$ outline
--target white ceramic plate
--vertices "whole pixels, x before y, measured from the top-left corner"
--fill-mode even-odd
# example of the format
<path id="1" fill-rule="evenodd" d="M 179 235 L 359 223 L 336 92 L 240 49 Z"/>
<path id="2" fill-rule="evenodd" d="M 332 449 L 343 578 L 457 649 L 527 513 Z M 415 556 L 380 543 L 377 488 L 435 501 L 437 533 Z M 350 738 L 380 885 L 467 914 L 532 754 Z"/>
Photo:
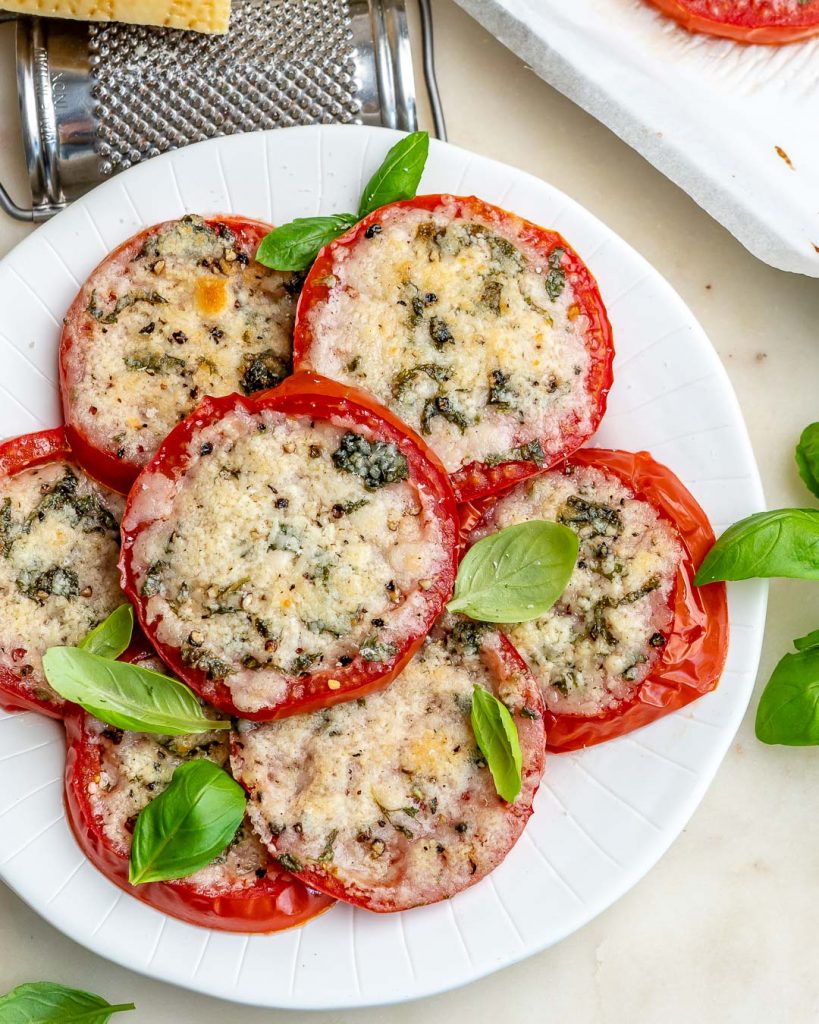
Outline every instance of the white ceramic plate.
<path id="1" fill-rule="evenodd" d="M 765 585 L 751 582 L 730 589 L 732 641 L 726 673 L 717 692 L 633 735 L 583 753 L 551 758 L 530 825 L 506 861 L 487 879 L 447 903 L 394 915 L 375 915 L 340 904 L 302 929 L 271 936 L 243 936 L 197 930 L 146 907 L 108 883 L 82 856 L 71 837 L 62 809 L 63 742 L 59 725 L 32 714 L 0 715 L 0 877 L 49 922 L 95 952 L 140 972 L 223 998 L 281 1008 L 337 1008 L 406 1000 L 461 985 L 553 944 L 583 925 L 636 883 L 682 830 L 718 767 L 747 705 L 757 668 L 766 601 Z M 40 429 L 60 422 L 55 368 L 60 320 L 81 281 L 107 252 L 143 226 L 188 212 L 239 213 L 280 223 L 293 217 L 354 209 L 362 186 L 397 136 L 383 129 L 311 127 L 217 139 L 151 160 L 105 184 L 27 238 L 0 266 L 0 393 L 0 436 Z M 433 143 L 422 190 L 476 194 L 563 233 L 586 259 L 599 282 L 613 322 L 618 353 L 609 413 L 596 439 L 603 446 L 649 449 L 684 479 L 719 528 L 762 507 L 761 484 L 741 415 L 724 369 L 695 319 L 663 279 L 617 236 L 563 194 L 522 172 L 443 144 Z"/>
<path id="2" fill-rule="evenodd" d="M 607 126 L 689 194 L 757 257 L 781 269 L 819 277 L 819 133 L 805 128 L 815 124 L 819 94 L 819 37 L 784 46 L 744 45 L 685 30 L 643 0 L 455 0 L 539 74 Z"/>

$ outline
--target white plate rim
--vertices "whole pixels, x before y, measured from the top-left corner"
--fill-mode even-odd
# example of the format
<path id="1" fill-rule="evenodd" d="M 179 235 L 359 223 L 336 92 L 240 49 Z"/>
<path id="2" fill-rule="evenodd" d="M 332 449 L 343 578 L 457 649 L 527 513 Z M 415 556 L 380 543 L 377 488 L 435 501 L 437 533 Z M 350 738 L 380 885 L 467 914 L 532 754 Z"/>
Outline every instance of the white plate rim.
<path id="1" fill-rule="evenodd" d="M 750 699 L 760 653 L 767 595 L 766 583 L 755 581 L 729 587 L 733 639 L 728 657 L 731 685 L 623 740 L 577 754 L 553 758 L 531 824 L 520 844 L 493 876 L 449 903 L 384 918 L 339 906 L 303 929 L 268 937 L 225 936 L 179 924 L 121 894 L 80 858 L 61 815 L 60 726 L 28 713 L 0 718 L 0 878 L 50 923 L 92 951 L 143 974 L 238 1003 L 294 1009 L 337 1009 L 404 1001 L 455 988 L 525 958 L 561 940 L 607 908 L 650 870 L 683 828 L 703 796 L 733 738 Z M 53 290 L 64 299 L 90 269 L 87 243 L 81 257 L 70 243 L 93 237 L 100 254 L 146 224 L 181 212 L 235 212 L 268 219 L 337 211 L 342 198 L 351 199 L 398 133 L 376 128 L 314 126 L 209 140 L 140 165 L 107 182 L 23 241 L 0 264 L 0 303 L 13 297 L 15 314 L 0 332 L 0 350 L 8 367 L 0 387 L 17 407 L 0 418 L 0 436 L 57 423 L 54 394 L 44 395 L 60 314 L 41 290 L 42 279 L 68 278 Z M 711 513 L 717 528 L 765 506 L 761 483 L 738 403 L 725 371 L 699 324 L 670 286 L 633 249 L 565 194 L 521 171 L 444 143 L 433 142 L 422 191 L 472 192 L 522 213 L 551 227 L 564 232 L 596 274 L 613 315 L 619 363 L 634 365 L 648 359 L 654 377 L 676 383 L 673 390 L 652 397 L 649 405 L 674 405 L 677 393 L 717 395 L 722 423 L 710 426 L 703 436 L 718 435 L 740 474 L 731 477 L 734 500 L 721 519 L 713 480 L 694 481 L 674 463 L 687 458 L 680 445 L 698 445 L 697 434 L 669 438 L 672 464 Z M 638 804 L 646 792 L 618 791 L 615 781 L 646 757 L 659 777 L 685 775 L 685 783 L 667 783 L 676 796 L 659 823 Z M 588 874 L 573 878 L 553 848 L 543 854 L 541 822 L 563 828 L 556 808 L 567 785 L 577 807 L 568 815 L 577 858 Z M 550 899 L 563 898 L 556 920 L 536 934 L 518 890 L 524 867 Z M 618 321 L 631 324 L 643 342 L 641 319 L 627 307 L 645 293 L 675 328 L 649 334 L 645 347 L 618 335 Z M 627 382 L 634 369 L 613 389 L 610 416 L 594 441 L 606 445 L 631 437 Z M 702 375 L 676 386 L 678 335 Z M 55 853 L 63 873 L 47 888 L 37 884 L 39 862 Z M 613 852 L 590 830 L 578 808 L 615 830 Z M 617 842 L 626 850 L 635 842 L 640 855 L 624 866 Z M 34 423 L 6 430 L 26 410 Z M 658 349 L 672 364 L 672 375 L 655 361 Z M 259 200 L 233 202 L 254 187 Z M 351 959 L 340 966 L 336 961 L 352 942 Z M 260 965 L 274 974 L 260 983 Z M 616 772 L 600 781 L 599 766 Z M 127 943 L 117 937 L 124 929 L 132 933 Z M 225 203 L 208 204 L 221 191 Z M 692 747 L 700 761 L 688 765 Z M 581 905 L 570 908 L 572 891 Z"/>

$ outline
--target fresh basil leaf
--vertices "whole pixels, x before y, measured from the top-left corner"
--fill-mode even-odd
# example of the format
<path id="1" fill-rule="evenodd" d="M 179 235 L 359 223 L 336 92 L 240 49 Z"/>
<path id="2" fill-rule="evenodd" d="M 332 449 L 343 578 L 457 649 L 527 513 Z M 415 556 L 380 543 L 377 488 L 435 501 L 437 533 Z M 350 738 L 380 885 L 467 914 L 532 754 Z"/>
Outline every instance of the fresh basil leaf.
<path id="1" fill-rule="evenodd" d="M 809 650 L 813 648 L 819 647 L 819 629 L 817 629 L 803 637 L 794 640 L 794 646 L 799 651 Z"/>
<path id="2" fill-rule="evenodd" d="M 407 135 L 391 148 L 380 166 L 367 184 L 362 195 L 358 215 L 361 220 L 373 211 L 393 202 L 414 198 L 427 161 L 429 149 L 429 134 L 424 131 L 417 131 Z"/>
<path id="3" fill-rule="evenodd" d="M 85 1024 L 106 1024 L 114 1013 L 135 1010 L 134 1003 L 112 1005 L 97 995 L 50 982 L 37 982 L 20 985 L 0 998 L 0 1024 L 74 1024 L 79 1021 Z"/>
<path id="4" fill-rule="evenodd" d="M 522 787 L 522 757 L 518 733 L 510 712 L 493 694 L 476 685 L 474 689 L 471 713 L 471 724 L 480 750 L 487 762 L 498 794 L 509 803 L 514 802 Z"/>
<path id="5" fill-rule="evenodd" d="M 246 795 L 241 786 L 222 769 L 205 758 L 182 763 L 175 771 L 169 786 L 143 809 L 137 820 L 133 835 L 128 879 L 134 885 L 187 877 L 207 865 L 225 849 L 234 837 L 244 817 L 246 806 Z"/>
<path id="6" fill-rule="evenodd" d="M 129 604 L 123 604 L 116 609 L 101 623 L 79 642 L 78 648 L 108 659 L 117 659 L 128 647 L 131 641 L 133 630 L 133 607 Z"/>
<path id="7" fill-rule="evenodd" d="M 43 666 L 48 683 L 65 699 L 79 705 L 99 719 L 120 729 L 164 735 L 182 735 L 230 728 L 230 721 L 211 719 L 190 690 L 179 681 L 140 666 L 106 658 L 76 648 L 54 647 L 47 650 L 43 658 Z"/>
<path id="8" fill-rule="evenodd" d="M 814 422 L 804 429 L 796 448 L 795 457 L 799 472 L 805 484 L 812 494 L 819 498 L 819 422 Z"/>
<path id="9" fill-rule="evenodd" d="M 357 223 L 357 218 L 350 213 L 297 219 L 276 228 L 264 237 L 256 253 L 256 261 L 268 267 L 282 271 L 303 271 L 312 264 L 321 248 L 335 239 Z"/>
<path id="10" fill-rule="evenodd" d="M 779 577 L 819 579 L 819 511 L 807 509 L 781 509 L 755 514 L 731 526 L 717 541 L 706 556 L 695 577 L 695 584 L 702 585 L 718 581 Z"/>
<path id="11" fill-rule="evenodd" d="M 819 648 L 815 646 L 795 654 L 786 654 L 777 665 L 763 692 L 757 711 L 755 727 L 758 739 L 765 743 L 797 746 L 819 745 Z"/>
<path id="12" fill-rule="evenodd" d="M 507 527 L 482 539 L 470 548 L 459 567 L 453 598 L 447 605 L 449 612 L 460 612 L 478 620 L 505 623 L 528 621 L 545 613 L 563 592 L 573 572 L 579 549 L 578 537 L 571 529 L 557 523 L 535 520 Z"/>

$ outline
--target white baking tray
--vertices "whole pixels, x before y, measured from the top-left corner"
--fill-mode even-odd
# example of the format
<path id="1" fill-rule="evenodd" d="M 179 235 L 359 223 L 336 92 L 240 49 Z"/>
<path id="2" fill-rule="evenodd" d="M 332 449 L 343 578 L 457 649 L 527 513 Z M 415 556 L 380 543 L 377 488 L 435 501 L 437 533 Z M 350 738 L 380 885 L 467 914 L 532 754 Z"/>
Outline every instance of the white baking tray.
<path id="1" fill-rule="evenodd" d="M 782 47 L 748 46 L 687 32 L 641 0 L 455 0 L 551 84 L 605 124 L 689 194 L 760 259 L 780 269 L 819 277 L 819 38 Z"/>

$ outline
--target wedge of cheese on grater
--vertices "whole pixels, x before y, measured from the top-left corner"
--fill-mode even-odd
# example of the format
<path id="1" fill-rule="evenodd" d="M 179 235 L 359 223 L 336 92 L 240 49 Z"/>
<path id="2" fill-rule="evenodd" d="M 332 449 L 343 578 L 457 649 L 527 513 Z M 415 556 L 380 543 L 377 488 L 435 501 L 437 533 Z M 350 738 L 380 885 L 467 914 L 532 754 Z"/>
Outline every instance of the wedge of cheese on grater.
<path id="1" fill-rule="evenodd" d="M 115 21 L 188 30 L 205 33 L 218 34 L 227 32 L 230 14 L 230 0 L 3 0 L 2 5 L 4 10 L 25 14 L 90 21 Z"/>

